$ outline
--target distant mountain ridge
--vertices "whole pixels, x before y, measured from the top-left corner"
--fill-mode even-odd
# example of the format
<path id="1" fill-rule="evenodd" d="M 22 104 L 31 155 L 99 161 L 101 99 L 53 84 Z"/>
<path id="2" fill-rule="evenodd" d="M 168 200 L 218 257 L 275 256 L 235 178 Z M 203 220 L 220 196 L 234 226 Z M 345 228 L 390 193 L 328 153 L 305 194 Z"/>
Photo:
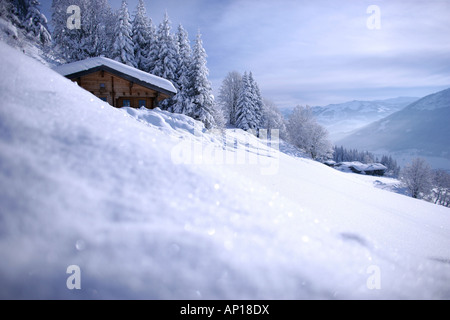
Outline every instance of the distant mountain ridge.
<path id="1" fill-rule="evenodd" d="M 331 140 L 336 141 L 341 139 L 350 134 L 354 131 L 363 127 L 371 123 L 386 117 L 402 109 L 413 102 L 419 99 L 415 97 L 400 97 L 383 100 L 367 101 L 361 101 L 355 100 L 339 104 L 331 104 L 324 107 L 313 107 L 313 112 L 319 123 L 326 127 L 330 134 Z"/>
<path id="2" fill-rule="evenodd" d="M 445 90 L 429 95 L 412 103 L 403 109 L 373 123 L 368 125 L 363 128 L 344 138 L 337 141 L 338 145 L 343 145 L 348 148 L 355 148 L 363 150 L 368 150 L 375 153 L 380 151 L 387 152 L 394 154 L 400 154 L 406 158 L 408 154 L 418 156 L 428 157 L 434 161 L 438 158 L 441 158 L 440 164 L 435 166 L 443 167 L 450 170 L 450 88 Z"/>

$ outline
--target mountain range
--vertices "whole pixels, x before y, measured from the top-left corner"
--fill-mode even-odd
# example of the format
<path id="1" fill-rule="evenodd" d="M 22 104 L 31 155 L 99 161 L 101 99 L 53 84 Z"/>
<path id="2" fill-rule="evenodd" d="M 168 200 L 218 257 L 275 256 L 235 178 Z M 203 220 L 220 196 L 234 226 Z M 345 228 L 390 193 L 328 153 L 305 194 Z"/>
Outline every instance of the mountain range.
<path id="1" fill-rule="evenodd" d="M 376 121 L 384 118 L 404 108 L 411 103 L 419 99 L 416 97 L 400 97 L 385 100 L 365 101 L 360 101 L 356 100 L 338 104 L 332 104 L 322 107 L 318 106 L 312 108 L 314 114 L 318 122 L 328 129 L 331 141 L 337 141 L 352 133 L 354 131 Z"/>
<path id="2" fill-rule="evenodd" d="M 450 114 L 450 88 L 445 90 L 429 95 L 410 104 L 404 108 L 384 118 L 374 122 L 362 128 L 343 138 L 336 141 L 337 145 L 342 145 L 348 148 L 355 148 L 363 150 L 368 150 L 375 153 L 382 152 L 387 152 L 397 156 L 401 162 L 409 161 L 411 157 L 419 156 L 427 159 L 433 167 L 437 167 L 450 169 L 450 128 L 449 124 Z"/>

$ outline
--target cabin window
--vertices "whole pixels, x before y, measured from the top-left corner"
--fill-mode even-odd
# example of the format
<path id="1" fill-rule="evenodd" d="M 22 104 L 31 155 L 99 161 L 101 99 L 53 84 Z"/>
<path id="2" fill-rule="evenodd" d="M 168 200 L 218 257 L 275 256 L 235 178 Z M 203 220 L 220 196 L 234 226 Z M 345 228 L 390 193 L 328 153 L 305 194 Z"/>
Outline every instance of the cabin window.
<path id="1" fill-rule="evenodd" d="M 105 83 L 100 83 L 100 89 L 105 89 Z"/>
<path id="2" fill-rule="evenodd" d="M 146 100 L 139 100 L 138 102 L 138 106 L 139 108 L 144 107 L 146 108 L 147 106 Z"/>
<path id="3" fill-rule="evenodd" d="M 131 101 L 128 99 L 124 99 L 122 105 L 122 107 L 131 107 Z"/>
<path id="4" fill-rule="evenodd" d="M 107 102 L 107 97 L 99 97 L 100 100 Z"/>

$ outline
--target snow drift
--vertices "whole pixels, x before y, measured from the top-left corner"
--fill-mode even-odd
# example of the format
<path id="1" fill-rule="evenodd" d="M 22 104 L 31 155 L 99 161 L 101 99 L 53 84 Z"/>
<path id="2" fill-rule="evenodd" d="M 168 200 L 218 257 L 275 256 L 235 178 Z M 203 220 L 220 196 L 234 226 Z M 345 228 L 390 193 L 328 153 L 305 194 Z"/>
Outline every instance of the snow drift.
<path id="1" fill-rule="evenodd" d="M 0 298 L 191 299 L 402 299 L 450 298 L 450 209 L 374 188 L 371 184 L 308 159 L 289 156 L 278 151 L 278 146 L 256 138 L 242 131 L 206 132 L 201 124 L 187 117 L 162 111 L 115 109 L 51 70 L 3 44 L 0 44 L 1 68 L 0 91 L 2 101 L 0 115 Z M 74 264 L 81 269 L 81 289 L 68 290 L 66 269 Z M 190 157 L 174 157 L 188 150 L 202 150 L 201 155 L 217 153 L 231 161 L 209 162 L 195 153 Z M 238 154 L 245 154 L 244 161 L 239 161 Z M 272 169 L 263 173 L 264 165 Z"/>

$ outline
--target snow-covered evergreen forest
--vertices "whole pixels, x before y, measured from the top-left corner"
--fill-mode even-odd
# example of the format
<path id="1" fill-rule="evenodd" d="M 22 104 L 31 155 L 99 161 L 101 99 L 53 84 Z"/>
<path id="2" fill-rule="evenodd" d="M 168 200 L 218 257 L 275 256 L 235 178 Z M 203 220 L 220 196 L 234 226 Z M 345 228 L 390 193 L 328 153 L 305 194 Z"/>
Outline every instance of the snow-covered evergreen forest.
<path id="1" fill-rule="evenodd" d="M 159 26 L 155 26 L 152 19 L 148 16 L 144 1 L 140 0 L 132 14 L 126 0 L 122 1 L 121 7 L 115 12 L 106 0 L 52 0 L 52 22 L 53 30 L 52 35 L 48 30 L 47 19 L 39 11 L 39 2 L 35 0 L 7 0 L 3 2 L 2 17 L 9 21 L 13 21 L 16 27 L 25 29 L 27 34 L 32 34 L 38 46 L 43 47 L 49 56 L 61 63 L 68 63 L 92 57 L 103 56 L 110 58 L 171 81 L 178 91 L 177 95 L 160 103 L 161 109 L 187 115 L 204 123 L 207 128 L 220 128 L 229 125 L 246 131 L 250 130 L 258 135 L 260 129 L 279 130 L 280 137 L 287 140 L 289 136 L 284 118 L 274 103 L 263 97 L 258 84 L 252 72 L 245 71 L 243 75 L 236 71 L 230 72 L 223 81 L 217 101 L 214 97 L 210 81 L 208 79 L 207 56 L 199 31 L 192 48 L 188 33 L 180 23 L 174 33 L 167 11 Z M 26 17 L 32 14 L 37 17 L 32 29 Z M 295 143 L 300 147 L 311 145 L 313 137 L 301 144 Z M 316 122 L 314 126 L 307 126 L 311 132 L 320 127 Z M 298 142 L 299 138 L 292 128 L 291 137 Z M 332 149 L 328 148 L 321 151 L 320 156 L 327 154 Z M 321 138 L 315 144 L 329 145 Z M 76 22 L 77 17 L 80 21 L 78 26 Z"/>
<path id="2" fill-rule="evenodd" d="M 203 122 L 207 128 L 223 126 L 224 122 L 221 111 L 215 102 L 210 82 L 208 78 L 207 57 L 199 31 L 192 49 L 188 34 L 181 24 L 174 33 L 168 12 L 164 17 L 162 22 L 156 27 L 146 11 L 144 1 L 140 0 L 134 11 L 130 10 L 127 1 L 123 0 L 119 9 L 114 12 L 107 0 L 53 0 L 51 22 L 53 29 L 50 35 L 47 18 L 39 11 L 40 3 L 36 0 L 6 0 L 1 3 L 0 15 L 5 21 L 10 22 L 12 26 L 2 26 L 11 30 L 12 38 L 17 37 L 17 30 L 23 30 L 21 37 L 25 35 L 44 51 L 52 59 L 61 63 L 68 63 L 92 57 L 102 56 L 107 57 L 171 81 L 179 92 L 176 96 L 163 102 L 160 107 L 166 110 L 187 115 Z"/>

